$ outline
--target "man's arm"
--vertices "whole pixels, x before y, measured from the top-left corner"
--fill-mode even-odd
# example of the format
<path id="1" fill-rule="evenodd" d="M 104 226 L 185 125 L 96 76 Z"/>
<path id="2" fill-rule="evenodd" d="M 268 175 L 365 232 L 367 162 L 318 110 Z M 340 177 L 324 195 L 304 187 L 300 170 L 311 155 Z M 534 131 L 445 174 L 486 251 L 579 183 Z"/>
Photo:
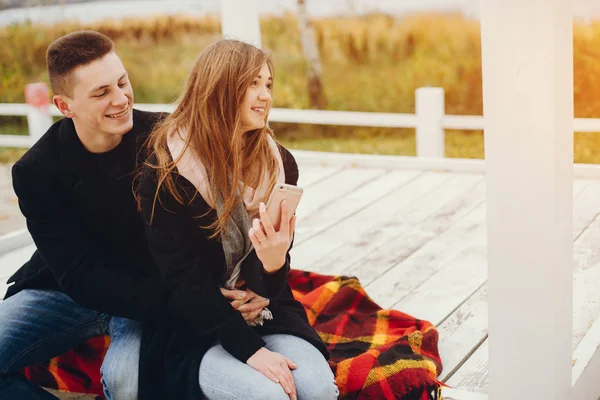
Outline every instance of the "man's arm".
<path id="1" fill-rule="evenodd" d="M 84 306 L 107 314 L 145 321 L 160 319 L 166 312 L 168 293 L 158 274 L 153 278 L 137 278 L 126 273 L 130 265 L 114 265 L 115 260 L 109 260 L 103 255 L 103 251 L 86 234 L 73 212 L 74 205 L 68 191 L 59 180 L 50 173 L 45 176 L 36 176 L 46 171 L 37 171 L 33 174 L 32 169 L 20 163 L 13 165 L 12 171 L 14 190 L 18 197 L 21 210 L 26 219 L 28 229 L 41 255 L 50 269 L 60 288 L 75 301 Z"/>

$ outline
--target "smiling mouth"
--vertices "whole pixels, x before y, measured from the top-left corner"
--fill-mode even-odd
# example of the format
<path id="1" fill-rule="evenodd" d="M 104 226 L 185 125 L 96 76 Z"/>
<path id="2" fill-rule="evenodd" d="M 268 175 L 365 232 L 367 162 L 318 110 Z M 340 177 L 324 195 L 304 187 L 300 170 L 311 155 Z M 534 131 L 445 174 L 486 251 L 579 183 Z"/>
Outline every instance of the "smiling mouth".
<path id="1" fill-rule="evenodd" d="M 129 113 L 129 108 L 128 106 L 125 110 L 119 113 L 115 114 L 106 115 L 108 118 L 117 119 L 122 117 Z"/>
<path id="2" fill-rule="evenodd" d="M 251 109 L 256 112 L 261 113 L 259 114 L 264 114 L 266 109 L 267 108 L 261 107 L 252 107 Z"/>

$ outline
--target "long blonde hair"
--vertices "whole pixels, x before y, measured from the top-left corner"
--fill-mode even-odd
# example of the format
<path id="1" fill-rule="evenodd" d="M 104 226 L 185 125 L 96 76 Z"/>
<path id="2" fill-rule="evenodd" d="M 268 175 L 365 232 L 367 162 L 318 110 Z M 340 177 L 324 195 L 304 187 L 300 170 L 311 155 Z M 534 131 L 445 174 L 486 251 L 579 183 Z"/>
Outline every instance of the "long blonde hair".
<path id="1" fill-rule="evenodd" d="M 184 197 L 176 186 L 172 173 L 179 158 L 172 160 L 167 144 L 167 136 L 181 129 L 187 132 L 182 153 L 191 146 L 206 167 L 213 199 L 217 199 L 219 195 L 223 197 L 223 209 L 217 220 L 205 227 L 214 230 L 211 237 L 215 237 L 225 230 L 233 209 L 241 200 L 237 182 L 242 181 L 245 187 L 257 188 L 266 173 L 270 180 L 266 193 L 270 193 L 275 185 L 278 163 L 269 146 L 267 135 L 273 134 L 266 122 L 263 128 L 242 134 L 241 108 L 246 91 L 266 62 L 273 78 L 273 66 L 271 58 L 263 51 L 242 41 L 222 39 L 213 43 L 201 52 L 190 74 L 183 93 L 174 112 L 155 127 L 148 140 L 148 151 L 155 156 L 153 161 L 145 164 L 157 171 L 158 183 L 152 208 L 151 222 L 161 188 L 173 196 L 179 204 L 184 204 Z"/>

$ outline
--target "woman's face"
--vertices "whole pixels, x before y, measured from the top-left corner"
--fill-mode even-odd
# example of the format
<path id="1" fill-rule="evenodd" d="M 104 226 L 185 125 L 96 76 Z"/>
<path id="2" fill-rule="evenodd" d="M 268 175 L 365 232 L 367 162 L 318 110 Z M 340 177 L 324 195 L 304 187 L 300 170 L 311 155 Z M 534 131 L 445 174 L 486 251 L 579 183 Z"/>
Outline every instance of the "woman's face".
<path id="1" fill-rule="evenodd" d="M 241 109 L 242 132 L 245 133 L 249 131 L 263 128 L 266 123 L 267 116 L 270 110 L 272 98 L 271 99 L 272 79 L 268 64 L 263 64 L 259 73 L 254 79 L 246 91 Z"/>

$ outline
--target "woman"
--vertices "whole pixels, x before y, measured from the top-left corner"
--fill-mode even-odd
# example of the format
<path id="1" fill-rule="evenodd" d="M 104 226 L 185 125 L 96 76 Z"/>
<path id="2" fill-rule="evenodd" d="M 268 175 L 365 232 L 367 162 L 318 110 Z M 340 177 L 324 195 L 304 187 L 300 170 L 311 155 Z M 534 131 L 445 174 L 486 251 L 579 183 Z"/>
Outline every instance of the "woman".
<path id="1" fill-rule="evenodd" d="M 232 40 L 220 40 L 207 47 L 199 56 L 177 107 L 151 134 L 148 144 L 149 157 L 140 177 L 138 192 L 150 247 L 166 283 L 175 292 L 170 305 L 175 316 L 188 322 L 187 326 L 169 326 L 171 335 L 166 346 L 164 336 L 159 340 L 145 338 L 141 353 L 156 353 L 156 347 L 168 354 L 163 358 L 140 358 L 140 369 L 163 362 L 165 374 L 182 376 L 172 370 L 184 358 L 192 370 L 198 361 L 200 389 L 208 399 L 336 399 L 338 392 L 327 359 L 329 355 L 325 346 L 308 322 L 304 309 L 293 297 L 287 279 L 290 263 L 289 251 L 293 237 L 295 217 L 290 219 L 285 201 L 281 206 L 281 226 L 273 226 L 266 213 L 264 204 L 276 183 L 297 184 L 298 168 L 293 156 L 275 142 L 266 121 L 271 105 L 273 67 L 270 58 L 262 51 L 248 44 Z M 245 299 L 231 301 L 231 294 L 239 294 L 242 289 L 253 301 L 262 301 L 257 295 L 268 299 L 268 307 L 243 314 L 238 310 Z M 146 372 L 146 379 L 140 382 L 140 397 L 157 389 L 148 390 L 158 375 Z M 183 385 L 166 382 L 165 396 L 180 399 L 172 394 Z M 196 356 L 190 356 L 190 345 L 196 349 Z"/>

